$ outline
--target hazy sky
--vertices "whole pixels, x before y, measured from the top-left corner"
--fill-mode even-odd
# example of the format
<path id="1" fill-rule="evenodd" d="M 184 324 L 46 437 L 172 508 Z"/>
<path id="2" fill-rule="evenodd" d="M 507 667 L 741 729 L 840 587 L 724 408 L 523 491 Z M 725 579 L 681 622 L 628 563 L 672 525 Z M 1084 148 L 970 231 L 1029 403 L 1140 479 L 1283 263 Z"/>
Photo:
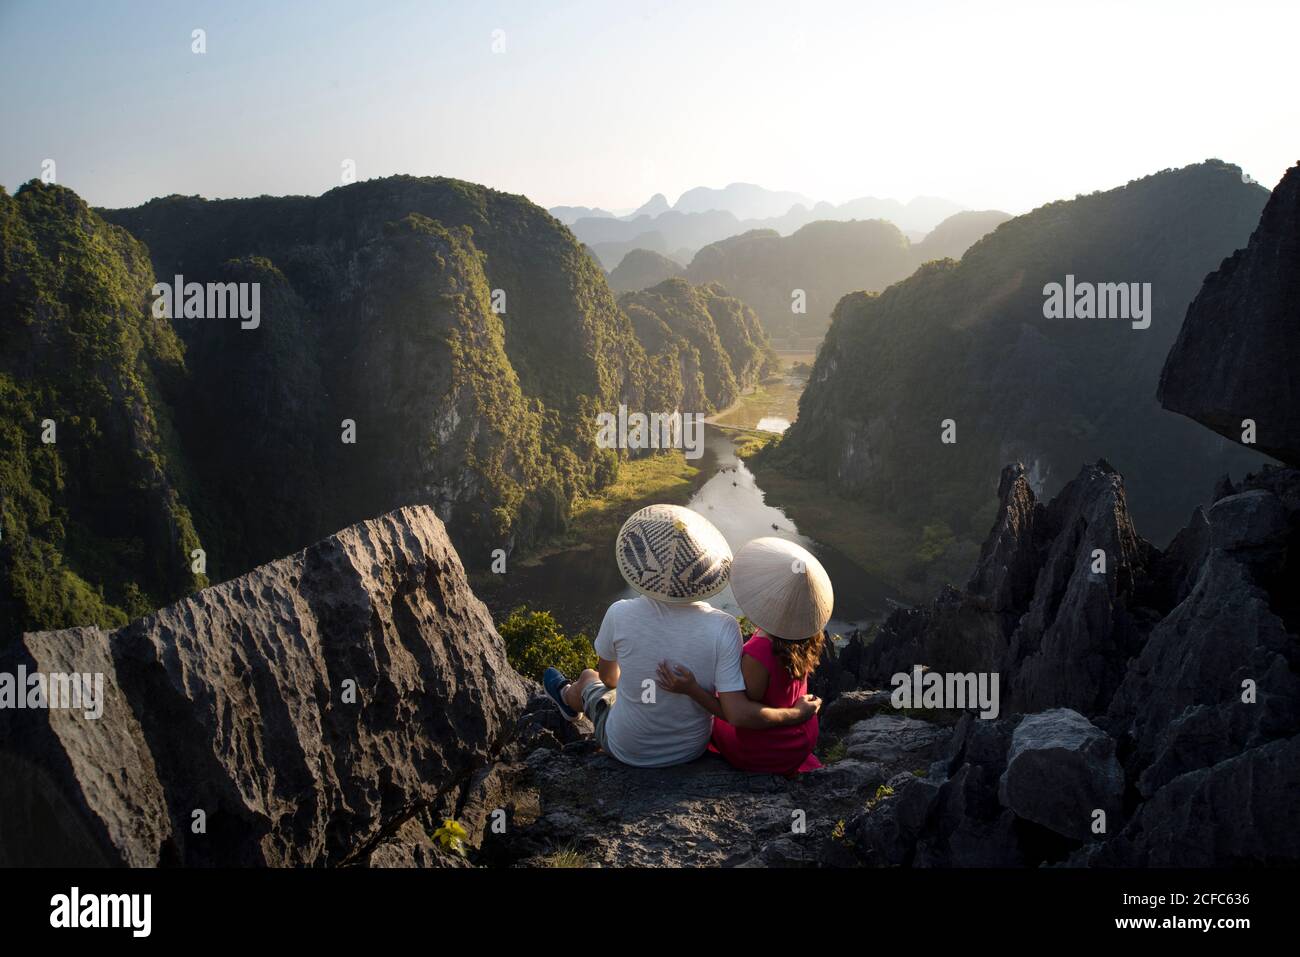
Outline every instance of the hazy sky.
<path id="1" fill-rule="evenodd" d="M 0 182 L 11 191 L 54 158 L 59 180 L 98 206 L 132 205 L 169 192 L 217 197 L 321 192 L 339 184 L 343 159 L 355 160 L 358 179 L 400 172 L 452 175 L 528 196 L 538 203 L 634 207 L 658 191 L 673 201 L 686 187 L 747 181 L 838 202 L 857 196 L 942 195 L 972 207 L 1017 211 L 1213 156 L 1235 162 L 1270 189 L 1300 156 L 1300 112 L 1294 48 L 1300 27 L 1298 2 L 1050 3 L 904 2 L 760 2 L 383 2 L 0 2 Z M 191 53 L 191 30 L 206 30 L 207 53 Z"/>

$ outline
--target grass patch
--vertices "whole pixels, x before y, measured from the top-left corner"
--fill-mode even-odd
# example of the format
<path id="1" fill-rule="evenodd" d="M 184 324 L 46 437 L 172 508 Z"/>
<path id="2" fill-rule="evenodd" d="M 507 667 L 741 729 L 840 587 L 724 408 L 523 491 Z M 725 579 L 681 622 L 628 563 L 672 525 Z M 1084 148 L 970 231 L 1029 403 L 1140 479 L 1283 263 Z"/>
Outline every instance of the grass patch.
<path id="1" fill-rule="evenodd" d="M 752 429 L 764 418 L 774 417 L 794 421 L 798 412 L 798 401 L 804 386 L 802 382 L 792 383 L 783 375 L 766 380 L 751 391 L 742 395 L 733 405 L 711 417 L 709 421 L 715 425 Z"/>
<path id="2" fill-rule="evenodd" d="M 586 868 L 590 862 L 586 854 L 578 850 L 574 844 L 567 844 L 553 850 L 538 859 L 538 866 L 548 868 Z"/>
<path id="3" fill-rule="evenodd" d="M 825 763 L 832 764 L 844 760 L 847 756 L 847 746 L 843 739 L 836 740 L 824 749 L 820 759 Z"/>
<path id="4" fill-rule="evenodd" d="M 754 430 L 754 429 L 724 426 L 718 425 L 716 429 L 731 440 L 736 455 L 742 459 L 747 459 L 762 449 L 772 444 L 780 438 L 778 433 Z"/>
<path id="5" fill-rule="evenodd" d="M 616 480 L 592 496 L 579 496 L 572 505 L 570 525 L 563 534 L 553 537 L 522 560 L 520 564 L 535 565 L 556 552 L 590 546 L 591 542 L 612 539 L 625 520 L 638 508 L 653 502 L 684 504 L 697 486 L 700 469 L 688 461 L 681 450 L 674 450 L 642 458 L 622 461 Z"/>

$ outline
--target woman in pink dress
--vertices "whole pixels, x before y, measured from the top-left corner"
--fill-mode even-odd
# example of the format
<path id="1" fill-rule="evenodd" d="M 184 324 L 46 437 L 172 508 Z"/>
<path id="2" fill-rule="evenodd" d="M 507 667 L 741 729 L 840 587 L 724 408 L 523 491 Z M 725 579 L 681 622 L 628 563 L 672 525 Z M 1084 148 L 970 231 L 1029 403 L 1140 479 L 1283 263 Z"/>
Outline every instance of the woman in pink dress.
<path id="1" fill-rule="evenodd" d="M 825 630 L 834 600 L 828 575 L 812 555 L 794 543 L 773 537 L 752 540 L 736 555 L 731 572 L 731 587 L 742 612 L 759 627 L 743 647 L 741 666 L 748 698 L 770 707 L 787 708 L 808 695 L 808 677 L 816 667 L 826 640 Z M 818 720 L 815 715 L 802 724 L 760 729 L 738 728 L 723 720 L 717 697 L 701 688 L 690 671 L 677 663 L 661 662 L 657 681 L 665 690 L 688 695 L 714 715 L 711 749 L 719 753 L 731 764 L 741 770 L 792 775 L 822 766 L 813 752 L 818 739 Z"/>

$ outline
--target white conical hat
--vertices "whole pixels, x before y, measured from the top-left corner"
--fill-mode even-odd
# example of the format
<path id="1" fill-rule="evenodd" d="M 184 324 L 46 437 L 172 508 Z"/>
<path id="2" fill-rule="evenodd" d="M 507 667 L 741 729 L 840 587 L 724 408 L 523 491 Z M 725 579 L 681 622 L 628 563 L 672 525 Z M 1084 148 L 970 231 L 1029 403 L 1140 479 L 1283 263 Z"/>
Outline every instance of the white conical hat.
<path id="1" fill-rule="evenodd" d="M 737 554 L 732 565 L 731 584 L 736 601 L 745 616 L 767 635 L 793 641 L 804 640 L 822 632 L 831 617 L 833 605 L 832 584 L 824 568 L 810 552 L 795 543 L 774 536 L 751 540 Z"/>
<path id="2" fill-rule="evenodd" d="M 733 554 L 721 532 L 700 514 L 682 506 L 670 505 L 651 505 L 636 512 L 625 522 L 617 538 L 615 548 L 618 567 L 625 580 L 635 590 L 651 598 L 672 604 L 686 604 L 708 598 L 724 590 L 728 583 Z"/>

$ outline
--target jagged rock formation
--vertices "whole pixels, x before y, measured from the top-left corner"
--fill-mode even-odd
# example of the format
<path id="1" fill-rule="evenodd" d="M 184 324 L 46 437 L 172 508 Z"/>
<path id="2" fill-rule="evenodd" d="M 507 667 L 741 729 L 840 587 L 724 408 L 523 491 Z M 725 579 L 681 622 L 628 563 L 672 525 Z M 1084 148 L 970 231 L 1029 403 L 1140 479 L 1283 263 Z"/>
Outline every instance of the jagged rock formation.
<path id="1" fill-rule="evenodd" d="M 1221 498 L 1209 511 L 1210 534 L 1199 552 L 1188 561 L 1197 570 L 1185 577 L 1192 583 L 1189 592 L 1152 630 L 1108 708 L 1113 727 L 1133 742 L 1128 766 L 1135 772 L 1138 790 L 1149 797 L 1182 774 L 1214 764 L 1300 728 L 1300 652 L 1297 648 L 1293 592 L 1297 578 L 1297 495 L 1291 472 L 1290 501 L 1286 506 L 1272 490 L 1255 488 Z"/>
<path id="2" fill-rule="evenodd" d="M 1300 858 L 1292 796 L 1300 782 L 1295 583 L 1300 473 L 1272 469 L 1237 486 L 1223 484 L 1218 501 L 1164 554 L 1131 535 L 1118 476 L 1103 464 L 1088 467 L 1056 502 L 1039 504 L 1017 466 L 1003 476 L 1003 510 L 966 592 L 951 591 L 930 607 L 896 614 L 866 648 L 860 637 L 827 656 L 811 685 L 827 698 L 819 750 L 828 766 L 794 780 L 737 772 L 712 755 L 685 766 L 651 771 L 629 768 L 596 751 L 585 721 L 572 726 L 510 671 L 485 611 L 468 590 L 453 551 L 429 509 L 408 509 L 347 530 L 309 549 L 107 635 L 92 629 L 28 635 L 0 669 L 103 670 L 110 702 L 101 725 L 61 712 L 21 712 L 0 740 L 0 862 L 361 863 L 379 867 L 492 865 L 979 866 L 1296 863 Z M 952 711 L 893 711 L 886 670 L 1003 668 L 1010 692 L 995 720 Z M 1112 590 L 1092 581 L 1092 542 L 1128 543 L 1105 574 L 1131 582 Z M 1015 658 L 1015 637 L 1049 605 L 1059 608 L 1046 632 L 1036 656 Z M 444 816 L 460 820 L 468 833 L 468 857 L 451 855 L 430 836 Z M 339 703 L 344 678 L 357 679 L 362 707 Z M 208 835 L 191 834 L 188 814 L 209 809 Z M 1087 714 L 1041 698 L 1095 700 Z M 1103 691 L 1118 661 L 1119 689 Z M 1254 699 L 1241 698 L 1245 677 L 1254 681 Z"/>
<path id="3" fill-rule="evenodd" d="M 930 607 L 894 612 L 856 665 L 856 680 L 883 687 L 893 674 L 910 672 L 914 664 L 928 664 L 949 671 L 1000 672 L 1004 709 L 1029 711 L 1068 706 L 1091 716 L 1103 711 L 1124 674 L 1125 661 L 1139 648 L 1143 629 L 1130 605 L 1149 588 L 1146 568 L 1155 551 L 1137 535 L 1127 511 L 1122 480 L 1105 461 L 1084 468 L 1056 499 L 1045 505 L 1035 497 L 1022 464 L 1002 471 L 999 512 L 965 592 L 948 589 Z"/>
<path id="4" fill-rule="evenodd" d="M 1300 576 L 1300 472 L 1270 468 L 1235 485 L 1222 483 L 1212 507 L 1197 512 L 1164 553 L 1141 541 L 1128 518 L 1119 476 L 1101 462 L 1088 468 L 1047 506 L 1037 502 L 1020 465 L 1004 470 L 999 514 L 966 590 L 950 589 L 929 606 L 894 613 L 868 645 L 856 637 L 814 679 L 815 690 L 836 697 L 827 713 L 880 706 L 881 692 L 839 692 L 846 687 L 889 687 L 893 675 L 920 665 L 939 673 L 997 671 L 1002 681 L 1002 717 L 989 721 L 968 714 L 959 721 L 945 761 L 900 795 L 909 823 L 904 828 L 893 813 L 861 816 L 850 829 L 858 849 L 869 848 L 881 863 L 948 866 L 1056 862 L 1108 866 L 1279 863 L 1300 861 L 1295 812 L 1288 794 L 1300 784 L 1300 615 L 1294 587 Z M 1107 574 L 1094 573 L 1094 542 L 1108 554 Z M 1092 833 L 1096 809 L 1106 811 L 1106 834 Z"/>
<path id="5" fill-rule="evenodd" d="M 1207 278 L 1190 308 L 1161 374 L 1158 397 L 1166 409 L 1182 413 L 1233 441 L 1241 443 L 1245 418 L 1256 422 L 1256 448 L 1293 466 L 1300 466 L 1300 270 L 1300 165 L 1291 168 L 1273 192 L 1246 247 L 1235 252 Z"/>
<path id="6" fill-rule="evenodd" d="M 1261 187 L 1244 182 L 1239 168 L 1215 161 L 1149 176 L 1117 189 L 1052 203 L 1004 223 L 965 252 L 960 262 L 930 263 L 878 295 L 852 293 L 839 302 L 792 428 L 759 462 L 824 480 L 835 491 L 915 528 L 942 522 L 958 542 L 978 542 L 988 527 L 990 495 L 999 469 L 1008 461 L 1024 461 L 1036 494 L 1055 496 L 1081 463 L 1105 457 L 1129 480 L 1130 506 L 1150 540 L 1166 544 L 1219 475 L 1259 468 L 1266 460 L 1257 452 L 1233 446 L 1163 409 L 1154 397 L 1161 368 L 1204 276 L 1247 239 L 1268 196 Z M 1065 283 L 1067 275 L 1088 283 L 1151 283 L 1151 325 L 1137 330 L 1129 320 L 1044 318 L 1045 285 Z M 955 424 L 955 443 L 940 441 L 945 420 Z M 741 288 L 720 277 L 735 294 L 757 306 Z"/>
<path id="7" fill-rule="evenodd" d="M 510 738 L 528 691 L 511 669 L 486 609 L 474 596 L 442 525 L 428 507 L 408 508 L 348 528 L 303 550 L 111 632 L 90 628 L 28 634 L 0 663 L 0 671 L 99 672 L 105 676 L 105 709 L 97 721 L 70 710 L 5 711 L 0 740 L 0 865 L 44 864 L 333 865 L 363 860 L 409 820 L 464 788 Z M 194 830 L 197 810 L 205 813 L 204 832 Z"/>

